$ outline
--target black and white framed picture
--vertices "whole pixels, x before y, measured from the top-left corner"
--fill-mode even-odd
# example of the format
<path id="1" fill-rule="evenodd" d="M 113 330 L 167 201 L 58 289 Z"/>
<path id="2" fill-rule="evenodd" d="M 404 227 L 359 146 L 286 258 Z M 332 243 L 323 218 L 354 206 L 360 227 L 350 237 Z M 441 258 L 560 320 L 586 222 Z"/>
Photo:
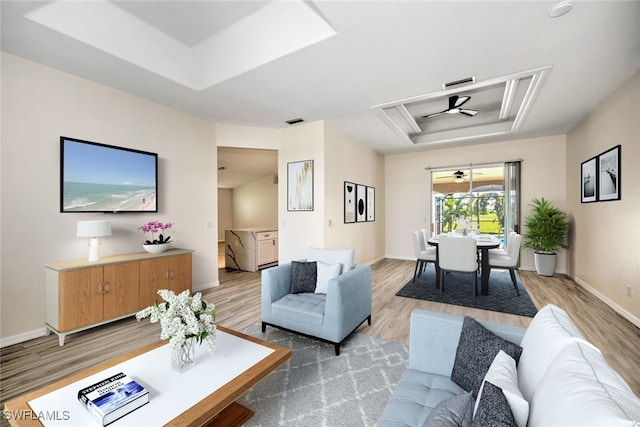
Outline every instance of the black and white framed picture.
<path id="1" fill-rule="evenodd" d="M 313 211 L 313 160 L 304 160 L 306 161 L 290 162 L 287 165 L 287 211 Z"/>
<path id="2" fill-rule="evenodd" d="M 366 185 L 356 184 L 356 222 L 366 222 Z"/>
<path id="3" fill-rule="evenodd" d="M 356 223 L 356 185 L 355 183 L 344 181 L 344 223 Z"/>
<path id="4" fill-rule="evenodd" d="M 596 156 L 586 161 L 581 164 L 581 202 L 584 203 L 593 202 L 597 201 L 597 194 L 598 188 L 597 183 L 598 179 L 597 168 L 597 163 L 598 157 Z"/>
<path id="5" fill-rule="evenodd" d="M 621 146 L 618 145 L 603 153 L 598 156 L 598 170 L 599 174 L 598 189 L 598 200 L 603 201 L 620 200 L 621 196 L 620 190 L 621 184 L 620 158 L 621 154 Z"/>
<path id="6" fill-rule="evenodd" d="M 367 186 L 366 189 L 367 192 L 366 197 L 366 221 L 375 221 L 375 188 Z"/>

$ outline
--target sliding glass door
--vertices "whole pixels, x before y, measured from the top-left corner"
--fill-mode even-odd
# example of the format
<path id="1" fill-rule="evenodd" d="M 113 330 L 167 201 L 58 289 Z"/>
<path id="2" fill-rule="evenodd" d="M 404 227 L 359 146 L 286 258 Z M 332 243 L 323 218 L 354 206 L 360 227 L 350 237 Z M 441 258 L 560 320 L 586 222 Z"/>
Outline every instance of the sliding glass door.
<path id="1" fill-rule="evenodd" d="M 460 218 L 468 218 L 472 221 L 473 227 L 483 234 L 492 234 L 499 238 L 503 246 L 507 245 L 508 232 L 512 230 L 519 231 L 519 185 L 520 181 L 519 162 L 502 164 L 474 165 L 432 170 L 431 174 L 432 212 L 431 231 L 435 234 L 445 233 L 456 229 L 456 220 Z"/>

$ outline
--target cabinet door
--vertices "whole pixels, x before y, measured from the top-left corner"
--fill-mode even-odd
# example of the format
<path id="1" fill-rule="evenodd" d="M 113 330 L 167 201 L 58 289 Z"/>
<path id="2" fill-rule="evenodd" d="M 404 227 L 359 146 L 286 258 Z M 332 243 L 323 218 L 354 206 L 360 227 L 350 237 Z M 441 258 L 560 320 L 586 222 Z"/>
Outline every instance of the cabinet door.
<path id="1" fill-rule="evenodd" d="M 192 281 L 192 259 L 191 254 L 186 254 L 175 256 L 169 258 L 169 289 L 177 294 L 185 290 L 191 291 Z"/>
<path id="2" fill-rule="evenodd" d="M 86 268 L 61 272 L 59 274 L 59 286 L 58 290 L 59 304 L 59 327 L 60 331 L 65 331 L 89 324 L 100 322 L 103 318 L 103 267 Z"/>
<path id="3" fill-rule="evenodd" d="M 262 240 L 258 242 L 258 265 L 262 265 L 273 262 L 277 261 L 277 239 L 271 239 L 267 240 Z"/>
<path id="4" fill-rule="evenodd" d="M 140 271 L 138 262 L 130 262 L 120 264 L 108 265 L 104 267 L 104 279 L 107 291 L 104 295 L 104 318 L 109 319 L 138 311 L 140 305 L 139 300 L 139 275 Z"/>
<path id="5" fill-rule="evenodd" d="M 139 304 L 141 309 L 151 305 L 156 301 L 161 302 L 161 297 L 156 293 L 160 289 L 168 289 L 168 263 L 169 257 L 159 257 L 140 261 L 140 272 Z"/>

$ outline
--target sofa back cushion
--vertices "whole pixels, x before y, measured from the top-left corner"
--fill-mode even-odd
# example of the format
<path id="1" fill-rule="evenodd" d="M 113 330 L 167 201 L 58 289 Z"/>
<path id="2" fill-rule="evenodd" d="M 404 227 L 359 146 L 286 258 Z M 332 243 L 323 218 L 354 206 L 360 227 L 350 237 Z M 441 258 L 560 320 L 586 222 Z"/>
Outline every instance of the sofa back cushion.
<path id="1" fill-rule="evenodd" d="M 328 264 L 342 264 L 342 269 L 341 274 L 351 270 L 354 265 L 354 255 L 355 251 L 352 249 L 326 249 L 310 247 L 309 250 L 307 260 L 310 261 L 319 261 Z"/>
<path id="2" fill-rule="evenodd" d="M 520 389 L 525 399 L 530 402 L 538 384 L 544 375 L 548 367 L 562 349 L 578 340 L 585 342 L 584 337 L 575 326 L 565 311 L 554 305 L 550 304 L 540 309 L 527 329 L 520 344 L 523 350 L 518 365 L 518 377 Z"/>
<path id="3" fill-rule="evenodd" d="M 530 404 L 529 427 L 616 426 L 640 426 L 640 401 L 621 377 L 607 363 L 600 352 L 590 344 L 581 342 L 574 342 L 561 350 L 549 366 L 536 391 Z"/>

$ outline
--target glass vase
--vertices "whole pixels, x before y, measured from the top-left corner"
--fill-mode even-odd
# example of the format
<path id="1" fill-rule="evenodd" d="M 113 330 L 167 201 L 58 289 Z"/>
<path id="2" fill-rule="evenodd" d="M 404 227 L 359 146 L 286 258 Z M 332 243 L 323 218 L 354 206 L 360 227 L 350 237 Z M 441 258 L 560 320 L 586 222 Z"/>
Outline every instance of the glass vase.
<path id="1" fill-rule="evenodd" d="M 195 352 L 197 341 L 195 337 L 191 337 L 185 339 L 184 343 L 179 347 L 172 351 L 171 360 L 171 367 L 175 370 L 180 372 L 186 370 L 190 368 L 194 365 L 195 361 Z"/>

